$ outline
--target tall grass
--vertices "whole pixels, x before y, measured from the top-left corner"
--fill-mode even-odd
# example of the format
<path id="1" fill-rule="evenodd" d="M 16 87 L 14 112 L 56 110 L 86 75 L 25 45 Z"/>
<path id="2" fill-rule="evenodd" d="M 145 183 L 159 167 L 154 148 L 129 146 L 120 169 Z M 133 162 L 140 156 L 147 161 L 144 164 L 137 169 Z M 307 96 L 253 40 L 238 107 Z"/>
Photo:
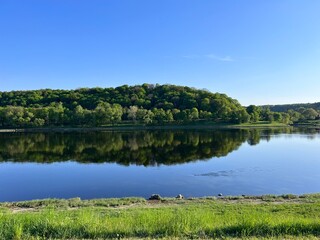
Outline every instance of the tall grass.
<path id="1" fill-rule="evenodd" d="M 212 201 L 185 201 L 181 204 L 157 205 L 149 205 L 145 203 L 132 208 L 83 207 L 70 210 L 63 210 L 53 207 L 47 207 L 38 211 L 16 213 L 4 208 L 0 213 L 0 239 L 63 239 L 126 238 L 134 237 L 141 238 L 147 237 L 154 238 L 166 237 L 189 238 L 257 237 L 306 236 L 320 236 L 320 202 L 304 203 L 283 203 L 279 204 L 269 203 L 260 204 L 244 202 L 230 203 L 211 200 Z"/>

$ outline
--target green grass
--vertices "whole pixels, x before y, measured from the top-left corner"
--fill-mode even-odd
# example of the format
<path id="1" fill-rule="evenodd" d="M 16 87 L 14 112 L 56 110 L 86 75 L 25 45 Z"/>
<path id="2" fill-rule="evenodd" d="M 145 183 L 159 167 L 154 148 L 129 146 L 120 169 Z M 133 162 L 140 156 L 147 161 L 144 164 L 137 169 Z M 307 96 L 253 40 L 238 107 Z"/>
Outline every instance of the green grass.
<path id="1" fill-rule="evenodd" d="M 98 127 L 92 127 L 88 126 L 78 127 L 67 126 L 59 127 L 54 127 L 32 128 L 34 127 L 19 129 L 0 129 L 0 132 L 53 132 L 58 131 L 56 132 L 87 131 L 94 131 L 117 130 L 149 130 L 166 129 L 170 130 L 181 129 L 213 129 L 236 128 L 264 128 L 285 127 L 289 127 L 289 125 L 282 123 L 275 122 L 261 121 L 254 123 L 249 123 L 237 124 L 218 122 L 198 120 L 198 121 L 189 122 L 183 123 L 171 123 L 155 124 L 147 125 L 140 123 L 132 124 L 134 123 L 124 123 L 111 125 L 106 125 Z"/>
<path id="2" fill-rule="evenodd" d="M 298 122 L 294 124 L 295 126 L 308 127 L 320 127 L 320 120 L 308 120 L 304 121 Z"/>
<path id="3" fill-rule="evenodd" d="M 258 121 L 260 122 L 252 123 L 245 123 L 237 125 L 237 126 L 244 127 L 288 127 L 288 124 L 286 124 L 278 122 Z"/>
<path id="4" fill-rule="evenodd" d="M 102 199 L 82 200 L 79 198 L 73 198 L 69 199 L 49 199 L 37 200 L 17 202 L 8 202 L 0 203 L 0 207 L 9 209 L 16 208 L 26 208 L 39 209 L 48 207 L 53 208 L 66 209 L 70 208 L 89 207 L 117 207 L 135 204 L 141 203 L 145 203 L 147 201 L 142 198 L 114 198 Z"/>
<path id="5" fill-rule="evenodd" d="M 320 195 L 310 195 L 298 196 L 292 195 L 274 196 L 270 195 L 258 197 L 236 197 L 191 199 L 183 200 L 165 199 L 161 201 L 151 202 L 140 198 L 114 199 L 101 199 L 85 201 L 80 199 L 60 200 L 48 200 L 13 203 L 0 203 L 0 239 L 88 239 L 131 238 L 174 238 L 178 239 L 221 238 L 274 238 L 278 239 L 285 238 L 298 238 L 302 237 L 315 238 L 320 237 Z"/>

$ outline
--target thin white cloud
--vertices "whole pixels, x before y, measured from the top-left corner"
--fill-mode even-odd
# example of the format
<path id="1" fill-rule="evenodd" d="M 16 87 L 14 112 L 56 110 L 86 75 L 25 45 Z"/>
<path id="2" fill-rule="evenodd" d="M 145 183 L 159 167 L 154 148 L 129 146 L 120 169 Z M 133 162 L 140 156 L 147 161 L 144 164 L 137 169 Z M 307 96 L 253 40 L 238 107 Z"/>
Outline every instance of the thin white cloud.
<path id="1" fill-rule="evenodd" d="M 223 57 L 212 54 L 205 55 L 207 58 L 219 61 L 226 62 L 234 62 L 235 60 L 235 59 L 229 56 L 225 56 Z"/>

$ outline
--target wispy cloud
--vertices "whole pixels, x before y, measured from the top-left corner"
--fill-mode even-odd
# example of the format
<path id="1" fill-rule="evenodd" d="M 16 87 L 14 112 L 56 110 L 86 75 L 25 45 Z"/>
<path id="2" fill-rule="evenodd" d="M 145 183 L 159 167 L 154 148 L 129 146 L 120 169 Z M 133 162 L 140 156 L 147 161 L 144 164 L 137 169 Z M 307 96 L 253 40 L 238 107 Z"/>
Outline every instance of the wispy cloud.
<path id="1" fill-rule="evenodd" d="M 219 61 L 226 62 L 233 62 L 236 60 L 230 56 L 223 56 L 223 57 L 212 54 L 209 54 L 204 56 L 208 57 L 207 58 Z"/>
<path id="2" fill-rule="evenodd" d="M 208 59 L 224 62 L 233 62 L 236 60 L 230 56 L 219 56 L 214 54 L 198 55 L 193 54 L 191 55 L 186 55 L 182 56 L 183 58 L 190 59 Z"/>

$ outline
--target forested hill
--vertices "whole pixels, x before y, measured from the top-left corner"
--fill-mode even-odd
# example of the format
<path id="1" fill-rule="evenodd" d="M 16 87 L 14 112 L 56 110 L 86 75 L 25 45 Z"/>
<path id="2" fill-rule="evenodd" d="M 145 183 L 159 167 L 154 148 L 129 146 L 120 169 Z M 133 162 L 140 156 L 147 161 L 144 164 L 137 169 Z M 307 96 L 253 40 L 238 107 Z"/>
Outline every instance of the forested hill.
<path id="1" fill-rule="evenodd" d="M 165 110 L 174 109 L 182 110 L 196 108 L 200 110 L 213 112 L 223 105 L 227 105 L 232 109 L 241 107 L 237 101 L 226 96 L 226 95 L 187 87 L 171 85 L 161 85 L 145 84 L 141 85 L 131 86 L 125 85 L 114 88 L 83 88 L 75 90 L 54 90 L 48 89 L 28 91 L 22 91 L 0 92 L 0 106 L 18 106 L 35 108 L 52 106 L 56 103 L 62 103 L 65 108 L 73 109 L 80 104 L 83 108 L 91 110 L 95 109 L 100 103 L 120 104 L 122 108 L 133 106 L 150 110 L 154 108 L 161 108 Z"/>
<path id="2" fill-rule="evenodd" d="M 246 108 L 240 105 L 238 101 L 223 94 L 206 91 L 183 86 L 143 84 L 134 86 L 125 85 L 114 88 L 83 88 L 75 90 L 54 90 L 48 89 L 28 91 L 22 91 L 0 92 L 0 128 L 6 128 L 66 126 L 104 126 L 112 124 L 178 124 L 199 121 L 206 121 L 224 123 L 234 123 L 257 122 L 261 121 L 289 123 L 311 119 L 318 119 L 320 111 L 312 108 L 300 108 L 296 111 L 290 110 L 286 112 L 273 112 L 267 107 L 259 107 L 251 105 Z"/>
<path id="3" fill-rule="evenodd" d="M 240 105 L 237 100 L 231 98 L 224 94 L 212 93 L 208 91 L 195 89 L 187 87 L 171 85 L 160 85 L 145 84 L 141 85 L 131 86 L 125 85 L 114 88 L 83 88 L 75 90 L 54 90 L 48 89 L 29 91 L 22 91 L 0 92 L 0 127 L 46 126 L 80 125 L 93 126 L 100 126 L 108 124 L 113 124 L 127 121 L 149 123 L 183 122 L 199 120 L 203 119 L 207 120 L 238 123 L 248 121 L 249 116 L 245 108 Z"/>
<path id="4" fill-rule="evenodd" d="M 262 106 L 263 108 L 268 107 L 269 107 L 270 110 L 276 112 L 287 112 L 288 110 L 292 110 L 297 111 L 301 108 L 311 108 L 316 110 L 320 110 L 320 102 L 315 102 L 317 103 L 305 103 L 291 104 L 273 105 L 268 105 Z"/>

